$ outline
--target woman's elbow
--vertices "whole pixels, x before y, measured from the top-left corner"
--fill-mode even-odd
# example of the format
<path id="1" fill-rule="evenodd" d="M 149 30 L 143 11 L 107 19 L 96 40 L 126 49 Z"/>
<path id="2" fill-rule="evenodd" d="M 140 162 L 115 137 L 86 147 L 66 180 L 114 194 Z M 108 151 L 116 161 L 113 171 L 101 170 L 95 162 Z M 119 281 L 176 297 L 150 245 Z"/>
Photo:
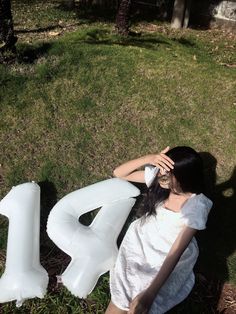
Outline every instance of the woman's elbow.
<path id="1" fill-rule="evenodd" d="M 115 178 L 121 178 L 125 180 L 126 180 L 126 176 L 122 173 L 122 170 L 121 172 L 118 166 L 115 170 L 114 168 L 113 175 Z"/>
<path id="2" fill-rule="evenodd" d="M 117 167 L 115 170 L 114 168 L 113 175 L 115 178 L 119 178 L 120 176 L 118 170 L 117 172 Z"/>

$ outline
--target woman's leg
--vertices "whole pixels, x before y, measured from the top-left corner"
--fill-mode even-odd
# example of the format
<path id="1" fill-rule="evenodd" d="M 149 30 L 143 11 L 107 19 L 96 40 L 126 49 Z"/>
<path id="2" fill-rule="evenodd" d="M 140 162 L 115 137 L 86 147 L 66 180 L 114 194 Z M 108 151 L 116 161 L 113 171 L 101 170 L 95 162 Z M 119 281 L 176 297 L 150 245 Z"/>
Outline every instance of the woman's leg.
<path id="1" fill-rule="evenodd" d="M 111 300 L 106 310 L 105 314 L 127 314 L 127 311 L 122 310 L 120 309 L 112 303 L 112 302 Z"/>

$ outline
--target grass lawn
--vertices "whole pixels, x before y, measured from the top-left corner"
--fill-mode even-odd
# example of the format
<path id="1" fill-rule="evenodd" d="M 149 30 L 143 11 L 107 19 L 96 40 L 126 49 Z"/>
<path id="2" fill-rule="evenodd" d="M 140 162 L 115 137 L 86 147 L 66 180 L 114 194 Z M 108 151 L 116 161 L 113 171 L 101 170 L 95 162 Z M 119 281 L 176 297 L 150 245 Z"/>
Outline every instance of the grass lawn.
<path id="1" fill-rule="evenodd" d="M 170 313 L 212 313 L 216 308 L 223 284 L 236 285 L 236 214 L 235 210 L 236 196 L 236 160 L 235 156 L 236 140 L 236 57 L 235 35 L 218 30 L 207 31 L 195 30 L 172 31 L 167 24 L 141 23 L 133 26 L 138 35 L 123 39 L 115 34 L 114 25 L 109 20 L 96 21 L 79 17 L 78 13 L 63 11 L 56 1 L 42 2 L 14 1 L 13 12 L 18 38 L 18 61 L 6 66 L 0 64 L 0 144 L 0 196 L 4 197 L 13 185 L 34 180 L 41 185 L 42 246 L 41 251 L 41 262 L 50 274 L 49 292 L 45 298 L 26 301 L 22 308 L 16 309 L 14 303 L 0 305 L 0 313 L 61 313 L 103 313 L 109 299 L 108 275 L 103 276 L 92 294 L 85 300 L 78 300 L 65 289 L 55 284 L 55 278 L 68 264 L 69 258 L 59 251 L 46 235 L 45 228 L 48 213 L 57 200 L 72 191 L 111 176 L 113 168 L 123 161 L 151 152 L 158 152 L 166 146 L 188 145 L 205 154 L 208 181 L 214 177 L 209 175 L 216 168 L 215 189 L 210 191 L 215 200 L 215 205 L 209 220 L 209 229 L 199 235 L 201 257 L 196 269 L 197 275 L 196 287 L 188 299 Z M 0 271 L 4 271 L 8 222 L 6 218 L 0 216 Z"/>

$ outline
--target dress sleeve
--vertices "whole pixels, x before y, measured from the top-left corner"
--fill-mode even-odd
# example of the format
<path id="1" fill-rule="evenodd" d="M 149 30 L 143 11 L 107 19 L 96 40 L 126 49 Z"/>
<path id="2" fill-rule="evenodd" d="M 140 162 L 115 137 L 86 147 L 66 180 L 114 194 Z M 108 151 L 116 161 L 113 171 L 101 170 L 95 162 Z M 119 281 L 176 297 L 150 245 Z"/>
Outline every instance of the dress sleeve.
<path id="1" fill-rule="evenodd" d="M 197 230 L 202 230 L 206 228 L 206 224 L 208 216 L 208 215 L 213 204 L 211 200 L 207 198 L 204 194 L 198 194 L 200 195 L 196 195 L 188 200 L 184 205 L 181 211 L 183 219 L 185 224 L 190 227 Z"/>
<path id="2" fill-rule="evenodd" d="M 149 186 L 150 188 L 150 184 L 151 185 L 159 170 L 159 168 L 151 165 L 146 165 L 145 168 L 144 176 L 145 182 L 148 188 Z"/>

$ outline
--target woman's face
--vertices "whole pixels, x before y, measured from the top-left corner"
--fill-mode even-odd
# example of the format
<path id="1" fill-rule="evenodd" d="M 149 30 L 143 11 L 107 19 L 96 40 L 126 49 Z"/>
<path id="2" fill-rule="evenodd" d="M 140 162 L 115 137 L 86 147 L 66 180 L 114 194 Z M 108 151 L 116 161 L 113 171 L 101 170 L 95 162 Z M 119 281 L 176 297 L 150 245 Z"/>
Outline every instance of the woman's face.
<path id="1" fill-rule="evenodd" d="M 183 192 L 178 182 L 173 174 L 174 173 L 168 172 L 164 170 L 165 171 L 160 171 L 157 178 L 158 180 L 158 182 L 163 189 L 170 189 L 173 193 L 177 194 L 181 194 Z"/>
<path id="2" fill-rule="evenodd" d="M 165 189 L 170 189 L 171 175 L 171 173 L 164 170 L 160 170 L 157 177 L 158 182 L 161 187 Z"/>

